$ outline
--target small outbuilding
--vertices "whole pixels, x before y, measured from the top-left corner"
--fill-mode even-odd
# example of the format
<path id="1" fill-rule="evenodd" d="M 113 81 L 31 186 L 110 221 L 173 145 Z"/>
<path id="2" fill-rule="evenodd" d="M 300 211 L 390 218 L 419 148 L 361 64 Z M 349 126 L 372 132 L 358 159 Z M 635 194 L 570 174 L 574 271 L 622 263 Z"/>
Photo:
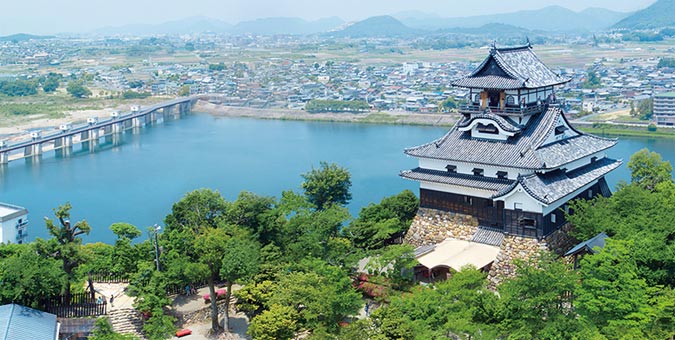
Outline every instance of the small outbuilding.
<path id="1" fill-rule="evenodd" d="M 564 254 L 565 257 L 574 256 L 574 269 L 578 268 L 579 257 L 586 254 L 593 254 L 597 253 L 600 249 L 604 248 L 606 238 L 608 238 L 608 234 L 602 232 L 591 238 L 578 244 Z"/>
<path id="2" fill-rule="evenodd" d="M 33 340 L 37 339 L 52 340 L 57 340 L 59 335 L 59 326 L 56 315 L 34 309 L 16 304 L 8 304 L 0 306 L 0 340 Z"/>

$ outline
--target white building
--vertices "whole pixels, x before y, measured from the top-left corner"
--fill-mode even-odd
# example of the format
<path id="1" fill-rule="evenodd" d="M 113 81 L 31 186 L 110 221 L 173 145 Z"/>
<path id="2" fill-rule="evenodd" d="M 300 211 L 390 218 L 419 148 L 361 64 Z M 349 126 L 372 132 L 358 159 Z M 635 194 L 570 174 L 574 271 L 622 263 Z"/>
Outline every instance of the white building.
<path id="1" fill-rule="evenodd" d="M 26 242 L 27 236 L 28 212 L 26 208 L 4 203 L 0 203 L 0 242 L 5 243 L 15 243 L 20 244 Z"/>
<path id="2" fill-rule="evenodd" d="M 675 125 L 675 92 L 671 92 L 659 94 L 654 96 L 653 108 L 653 112 L 654 118 L 658 125 L 664 125 L 671 126 Z"/>

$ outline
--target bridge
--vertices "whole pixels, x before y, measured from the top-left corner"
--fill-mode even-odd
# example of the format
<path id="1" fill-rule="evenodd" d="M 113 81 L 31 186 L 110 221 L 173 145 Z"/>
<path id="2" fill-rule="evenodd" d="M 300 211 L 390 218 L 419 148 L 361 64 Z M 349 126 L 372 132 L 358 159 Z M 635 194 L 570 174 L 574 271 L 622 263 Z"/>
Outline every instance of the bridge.
<path id="1" fill-rule="evenodd" d="M 9 163 L 11 161 L 31 157 L 38 157 L 44 152 L 52 150 L 69 149 L 76 143 L 84 143 L 94 147 L 102 137 L 117 135 L 128 129 L 139 128 L 146 125 L 163 121 L 165 117 L 177 118 L 189 112 L 200 97 L 199 96 L 179 98 L 161 103 L 145 108 L 132 106 L 130 112 L 122 113 L 114 112 L 109 119 L 99 121 L 97 118 L 89 118 L 86 123 L 75 126 L 71 124 L 62 124 L 59 130 L 43 135 L 41 131 L 31 131 L 31 139 L 11 143 L 5 140 L 0 140 L 0 165 Z"/>

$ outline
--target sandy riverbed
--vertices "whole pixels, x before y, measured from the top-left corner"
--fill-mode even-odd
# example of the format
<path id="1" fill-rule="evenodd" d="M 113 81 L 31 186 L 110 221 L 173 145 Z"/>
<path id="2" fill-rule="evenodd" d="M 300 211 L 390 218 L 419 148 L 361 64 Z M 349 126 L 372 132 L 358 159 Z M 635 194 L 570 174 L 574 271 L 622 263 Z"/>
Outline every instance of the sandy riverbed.
<path id="1" fill-rule="evenodd" d="M 452 126 L 457 119 L 457 114 L 441 114 L 413 113 L 401 111 L 391 111 L 376 113 L 361 113 L 357 114 L 345 113 L 321 113 L 311 114 L 302 110 L 280 109 L 261 109 L 245 107 L 233 107 L 214 104 L 200 100 L 193 109 L 194 112 L 202 112 L 222 117 L 245 117 L 263 119 L 322 121 L 354 122 L 365 123 L 392 124 L 424 125 L 437 126 Z M 57 119 L 36 117 L 36 119 L 10 127 L 0 127 L 0 138 L 4 139 L 15 140 L 25 139 L 30 132 L 39 129 L 56 129 L 63 123 L 81 123 L 86 121 L 89 117 L 106 118 L 117 108 L 107 108 L 100 110 L 84 110 L 67 112 L 66 117 Z"/>

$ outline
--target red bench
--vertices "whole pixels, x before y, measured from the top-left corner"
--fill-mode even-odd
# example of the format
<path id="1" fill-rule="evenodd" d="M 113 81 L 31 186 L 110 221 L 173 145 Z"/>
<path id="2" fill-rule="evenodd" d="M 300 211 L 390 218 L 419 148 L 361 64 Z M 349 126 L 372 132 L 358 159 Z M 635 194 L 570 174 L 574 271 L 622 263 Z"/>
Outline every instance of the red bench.
<path id="1" fill-rule="evenodd" d="M 178 331 L 177 330 L 176 335 L 177 337 L 181 337 L 189 335 L 191 335 L 192 331 L 188 329 L 182 329 Z"/>
<path id="2" fill-rule="evenodd" d="M 216 293 L 216 300 L 224 298 L 226 295 L 226 289 L 218 289 Z M 206 303 L 210 302 L 210 294 L 206 294 L 202 296 L 205 302 Z"/>

